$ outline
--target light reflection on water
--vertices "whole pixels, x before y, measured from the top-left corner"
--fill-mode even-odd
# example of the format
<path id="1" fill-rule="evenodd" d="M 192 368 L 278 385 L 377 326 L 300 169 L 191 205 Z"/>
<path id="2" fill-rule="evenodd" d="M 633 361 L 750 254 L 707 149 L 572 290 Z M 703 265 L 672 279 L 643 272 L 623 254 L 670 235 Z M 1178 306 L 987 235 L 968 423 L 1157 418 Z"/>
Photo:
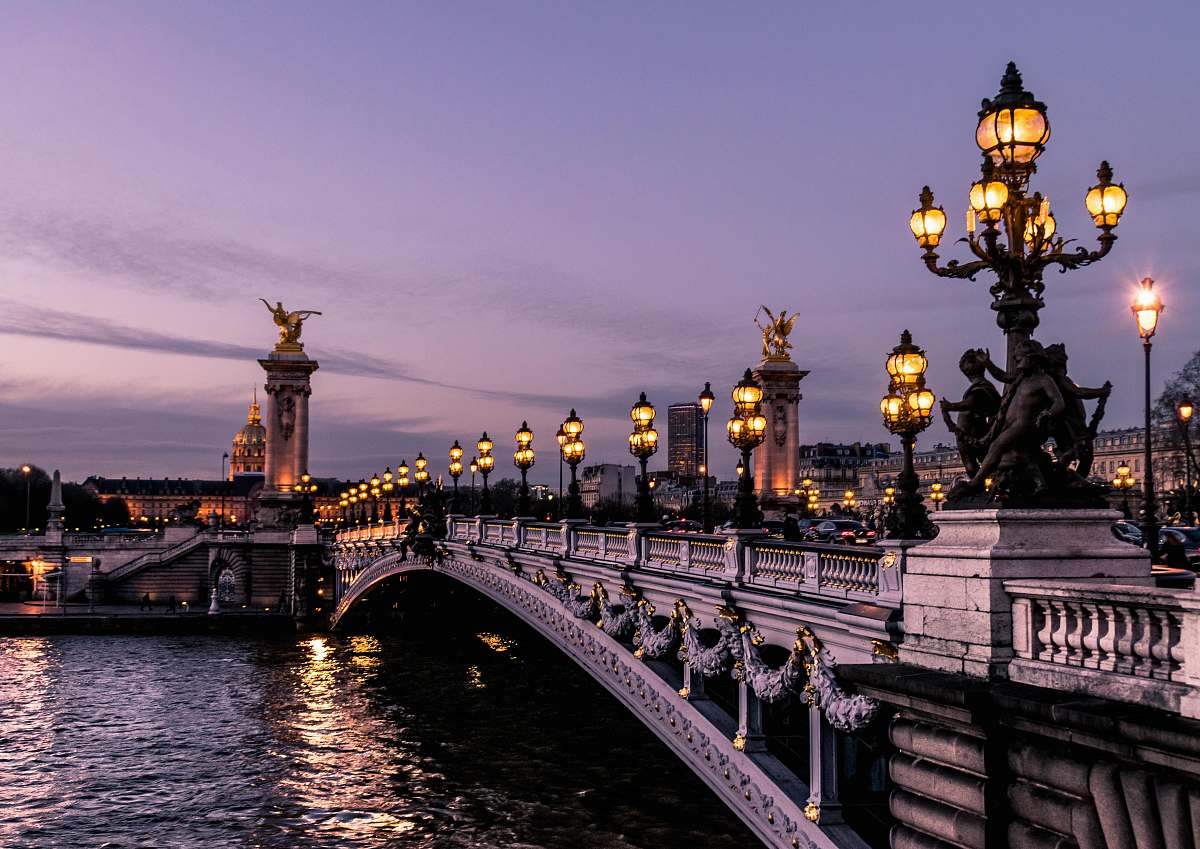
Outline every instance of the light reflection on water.
<path id="1" fill-rule="evenodd" d="M 745 847 L 755 841 L 702 785 L 594 683 L 551 649 L 512 634 L 487 632 L 489 641 L 466 629 L 430 644 L 369 637 L 304 637 L 293 642 L 201 637 L 100 637 L 0 638 L 0 846 L 26 849 L 74 846 L 149 847 L 571 847 Z"/>

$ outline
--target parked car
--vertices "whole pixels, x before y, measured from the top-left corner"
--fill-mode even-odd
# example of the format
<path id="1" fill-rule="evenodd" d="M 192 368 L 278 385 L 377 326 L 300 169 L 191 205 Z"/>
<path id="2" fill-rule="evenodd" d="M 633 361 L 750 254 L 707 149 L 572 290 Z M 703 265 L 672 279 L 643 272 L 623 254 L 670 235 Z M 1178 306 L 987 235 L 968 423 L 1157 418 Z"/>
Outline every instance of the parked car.
<path id="1" fill-rule="evenodd" d="M 845 544 L 870 544 L 876 542 L 876 532 L 867 528 L 863 523 L 855 520 L 841 519 L 827 519 L 819 522 L 812 530 L 813 538 L 818 542 Z"/>
<path id="2" fill-rule="evenodd" d="M 668 522 L 665 526 L 665 530 L 670 533 L 700 533 L 703 529 L 703 525 L 699 522 L 693 520 L 683 519 Z"/>
<path id="3" fill-rule="evenodd" d="M 763 530 L 774 536 L 781 536 L 783 532 L 784 522 L 781 520 L 763 520 L 762 523 Z"/>
<path id="4" fill-rule="evenodd" d="M 1139 527 L 1132 522 L 1124 521 L 1117 521 L 1110 527 L 1113 534 L 1117 539 L 1130 544 L 1141 546 L 1143 541 L 1142 533 Z"/>

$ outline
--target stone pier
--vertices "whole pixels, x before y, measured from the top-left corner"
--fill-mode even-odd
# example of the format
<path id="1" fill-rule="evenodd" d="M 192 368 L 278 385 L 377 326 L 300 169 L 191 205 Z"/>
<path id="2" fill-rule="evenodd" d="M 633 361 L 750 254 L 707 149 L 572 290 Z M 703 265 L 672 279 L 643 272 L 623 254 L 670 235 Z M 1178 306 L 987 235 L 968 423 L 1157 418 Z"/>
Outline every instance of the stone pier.
<path id="1" fill-rule="evenodd" d="M 798 388 L 800 382 L 809 372 L 799 368 L 786 354 L 766 356 L 752 372 L 764 391 L 762 410 L 768 421 L 766 440 L 754 453 L 755 487 L 760 496 L 773 496 L 779 498 L 792 498 L 799 479 L 799 438 L 798 405 L 802 397 Z"/>

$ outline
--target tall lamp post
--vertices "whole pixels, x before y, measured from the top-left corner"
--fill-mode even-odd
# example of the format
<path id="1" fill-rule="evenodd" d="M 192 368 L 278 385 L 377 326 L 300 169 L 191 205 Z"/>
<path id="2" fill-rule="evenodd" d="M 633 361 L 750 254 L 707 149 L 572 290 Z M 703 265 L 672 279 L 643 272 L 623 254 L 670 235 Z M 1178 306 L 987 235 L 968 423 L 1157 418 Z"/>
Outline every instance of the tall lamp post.
<path id="1" fill-rule="evenodd" d="M 565 436 L 561 451 L 562 458 L 570 467 L 570 481 L 566 503 L 566 519 L 582 519 L 582 505 L 577 477 L 577 466 L 586 456 L 586 447 L 581 435 L 584 429 L 584 422 L 576 415 L 576 411 L 572 408 L 568 416 L 563 422 L 561 428 Z"/>
<path id="2" fill-rule="evenodd" d="M 1195 411 L 1193 401 L 1185 398 L 1178 401 L 1176 408 L 1176 418 L 1181 430 L 1184 444 L 1185 477 L 1184 488 L 1184 510 L 1183 521 L 1187 524 L 1194 524 L 1190 499 L 1193 479 L 1194 462 L 1190 440 L 1190 423 Z"/>
<path id="3" fill-rule="evenodd" d="M 714 530 L 711 512 L 709 478 L 709 459 L 708 455 L 709 433 L 708 425 L 710 412 L 715 400 L 710 383 L 706 381 L 704 388 L 699 395 L 698 399 L 703 415 L 703 461 L 701 471 L 703 478 L 703 507 L 702 520 L 703 532 L 711 534 Z"/>
<path id="4" fill-rule="evenodd" d="M 513 456 L 515 466 L 519 469 L 521 476 L 521 483 L 518 498 L 517 515 L 524 517 L 530 515 L 529 492 L 527 482 L 527 472 L 535 464 L 535 455 L 531 445 L 534 435 L 528 426 L 527 421 L 523 421 L 520 429 L 516 432 L 515 437 L 517 448 Z"/>
<path id="5" fill-rule="evenodd" d="M 372 507 L 370 520 L 373 525 L 381 521 L 381 515 L 378 510 L 379 500 L 382 493 L 381 485 L 382 481 L 376 473 L 370 481 L 370 487 L 369 491 L 371 498 Z"/>
<path id="6" fill-rule="evenodd" d="M 1125 519 L 1131 518 L 1131 512 L 1128 500 L 1128 492 L 1136 485 L 1137 481 L 1131 474 L 1131 470 L 1128 464 L 1122 463 L 1117 467 L 1116 474 L 1112 482 L 1114 488 L 1122 492 L 1122 514 Z"/>
<path id="7" fill-rule="evenodd" d="M 24 529 L 27 536 L 30 531 L 30 498 L 31 476 L 32 468 L 29 464 L 25 464 L 20 468 L 25 477 L 26 487 L 25 512 L 25 524 Z"/>
<path id="8" fill-rule="evenodd" d="M 471 475 L 471 506 L 474 510 L 477 502 L 476 491 L 476 475 L 479 469 L 478 459 L 473 456 L 469 464 L 469 468 Z"/>
<path id="9" fill-rule="evenodd" d="M 750 463 L 752 451 L 764 441 L 767 421 L 760 408 L 764 389 L 754 380 L 750 369 L 746 369 L 743 379 L 737 383 L 732 392 L 734 415 L 727 421 L 727 436 L 730 443 L 742 453 L 738 468 L 739 478 L 737 494 L 734 507 L 734 527 L 738 529 L 751 529 L 761 527 L 761 516 L 755 495 Z"/>
<path id="10" fill-rule="evenodd" d="M 428 461 L 424 457 L 422 452 L 419 452 L 414 462 L 415 470 L 413 476 L 417 484 L 418 497 L 422 497 L 425 493 L 426 487 L 430 477 L 427 467 Z"/>
<path id="11" fill-rule="evenodd" d="M 485 431 L 477 442 L 476 446 L 478 453 L 478 467 L 483 479 L 482 490 L 480 498 L 478 515 L 490 515 L 492 508 L 490 494 L 488 486 L 488 477 L 494 466 L 495 459 L 492 455 L 493 443 Z"/>
<path id="12" fill-rule="evenodd" d="M 961 264 L 956 260 L 939 267 L 937 251 L 946 225 L 946 216 L 927 185 L 919 195 L 920 208 L 913 211 L 909 223 L 929 271 L 939 276 L 972 280 L 983 270 L 993 271 L 997 278 L 990 290 L 997 322 L 1007 337 L 1007 369 L 1013 372 L 1015 347 L 1030 336 L 1039 323 L 1038 312 L 1043 306 L 1043 272 L 1054 265 L 1061 271 L 1085 266 L 1103 259 L 1117 238 L 1114 232 L 1128 200 L 1123 185 L 1112 183 L 1113 171 L 1107 162 L 1102 162 L 1097 172 L 1098 183 L 1086 193 L 1085 205 L 1100 233 L 1098 250 L 1068 247 L 1070 241 L 1058 236 L 1049 201 L 1038 192 L 1029 193 L 1029 182 L 1051 133 L 1045 105 L 1024 89 L 1018 69 L 1010 61 L 1002 80 L 1000 92 L 994 99 L 985 99 L 977 118 L 976 141 L 983 156 L 981 179 L 970 188 L 966 243 L 976 259 Z M 985 225 L 981 237 L 975 234 L 979 223 Z"/>
<path id="13" fill-rule="evenodd" d="M 563 503 L 563 476 L 564 458 L 563 447 L 567 439 L 566 433 L 560 425 L 556 433 L 555 437 L 559 450 L 559 474 L 558 501 L 560 508 Z"/>
<path id="14" fill-rule="evenodd" d="M 457 513 L 459 509 L 458 479 L 463 472 L 463 465 L 461 461 L 464 452 L 456 438 L 448 453 L 450 460 L 448 470 L 453 482 L 453 492 L 452 497 L 451 512 Z"/>
<path id="15" fill-rule="evenodd" d="M 900 437 L 903 450 L 903 466 L 899 476 L 895 507 L 889 512 L 886 522 L 889 539 L 930 539 L 935 532 L 919 491 L 919 482 L 914 465 L 915 436 L 929 425 L 935 401 L 934 394 L 926 388 L 924 376 L 928 363 L 923 350 L 913 344 L 911 334 L 906 329 L 901 335 L 900 343 L 892 351 L 886 362 L 886 369 L 890 377 L 888 392 L 881 400 L 880 407 L 887 429 Z"/>
<path id="16" fill-rule="evenodd" d="M 1151 357 L 1152 339 L 1156 331 L 1158 321 L 1164 307 L 1160 297 L 1153 289 L 1153 280 L 1147 277 L 1142 280 L 1131 307 L 1143 345 L 1144 355 L 1144 453 L 1142 527 L 1144 544 L 1150 554 L 1152 563 L 1157 561 L 1159 554 L 1159 529 L 1152 463 L 1152 408 L 1151 385 Z"/>
<path id="17" fill-rule="evenodd" d="M 223 452 L 222 459 L 221 493 L 220 500 L 220 514 L 218 524 L 218 528 L 223 527 L 225 519 L 225 497 L 227 476 L 226 472 L 227 462 L 229 458 L 228 452 Z"/>
<path id="18" fill-rule="evenodd" d="M 655 519 L 655 512 L 647 469 L 649 458 L 656 453 L 658 444 L 658 432 L 653 426 L 656 413 L 654 406 L 647 400 L 646 394 L 642 392 L 637 402 L 632 406 L 630 414 L 633 424 L 633 429 L 628 438 L 629 451 L 639 462 L 641 475 L 638 480 L 638 490 L 636 508 L 636 522 L 641 523 L 653 523 Z"/>

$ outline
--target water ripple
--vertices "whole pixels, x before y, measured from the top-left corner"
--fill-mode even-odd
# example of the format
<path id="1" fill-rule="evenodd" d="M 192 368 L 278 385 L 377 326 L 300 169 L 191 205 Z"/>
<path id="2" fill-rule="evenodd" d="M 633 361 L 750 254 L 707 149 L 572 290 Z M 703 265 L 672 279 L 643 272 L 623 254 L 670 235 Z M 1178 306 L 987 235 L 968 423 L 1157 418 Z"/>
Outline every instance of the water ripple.
<path id="1" fill-rule="evenodd" d="M 27 849 L 70 847 L 252 847 L 298 849 L 333 847 L 644 847 L 753 845 L 753 838 L 638 723 L 551 649 L 530 645 L 522 633 L 498 633 L 495 624 L 482 637 L 469 630 L 435 645 L 367 637 L 297 639 L 294 643 L 202 637 L 67 637 L 0 639 L 0 846 Z"/>

